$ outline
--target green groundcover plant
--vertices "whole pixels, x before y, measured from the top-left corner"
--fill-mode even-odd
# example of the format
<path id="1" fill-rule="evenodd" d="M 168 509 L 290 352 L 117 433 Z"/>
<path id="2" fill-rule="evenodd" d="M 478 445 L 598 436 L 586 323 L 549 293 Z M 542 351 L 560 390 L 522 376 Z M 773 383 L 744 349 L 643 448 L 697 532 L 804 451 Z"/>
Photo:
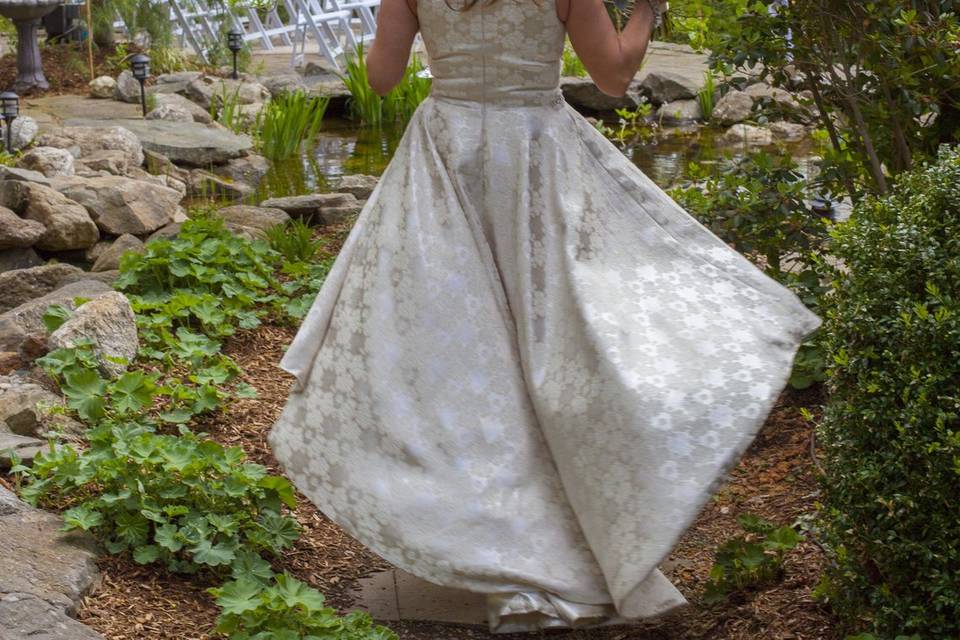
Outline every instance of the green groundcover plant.
<path id="1" fill-rule="evenodd" d="M 903 174 L 889 197 L 864 199 L 849 220 L 832 231 L 832 251 L 839 260 L 830 290 L 823 298 L 825 342 L 829 352 L 831 396 L 818 434 L 823 446 L 823 527 L 837 565 L 827 573 L 819 591 L 854 628 L 886 637 L 913 633 L 925 638 L 960 638 L 960 391 L 960 152 L 944 147 L 938 161 Z"/>

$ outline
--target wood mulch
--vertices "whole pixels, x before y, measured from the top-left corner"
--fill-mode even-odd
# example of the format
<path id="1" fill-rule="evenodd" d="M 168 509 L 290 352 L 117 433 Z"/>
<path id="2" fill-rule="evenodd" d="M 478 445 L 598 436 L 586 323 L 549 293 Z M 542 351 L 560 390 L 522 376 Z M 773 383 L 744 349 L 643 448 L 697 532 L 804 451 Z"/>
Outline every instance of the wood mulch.
<path id="1" fill-rule="evenodd" d="M 20 97 L 42 95 L 58 95 L 68 93 L 87 94 L 90 80 L 87 47 L 76 43 L 41 44 L 41 57 L 44 74 L 51 85 L 47 91 L 31 90 L 23 93 Z M 0 89 L 5 90 L 12 88 L 17 76 L 16 61 L 16 51 L 0 56 Z M 94 47 L 94 64 L 95 76 L 104 75 L 116 76 L 116 71 L 108 70 L 105 63 L 108 57 L 113 54 L 113 50 L 105 47 Z"/>

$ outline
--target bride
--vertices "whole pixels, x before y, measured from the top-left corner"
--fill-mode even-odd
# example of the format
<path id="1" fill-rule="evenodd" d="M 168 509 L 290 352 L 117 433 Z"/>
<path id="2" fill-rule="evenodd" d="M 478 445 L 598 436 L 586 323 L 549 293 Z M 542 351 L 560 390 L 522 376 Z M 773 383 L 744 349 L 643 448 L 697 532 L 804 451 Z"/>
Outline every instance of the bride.
<path id="1" fill-rule="evenodd" d="M 329 517 L 392 564 L 433 583 L 488 594 L 490 627 L 497 632 L 617 622 L 660 615 L 687 603 L 657 567 L 753 439 L 785 385 L 797 348 L 821 321 L 794 296 L 687 214 L 564 101 L 558 86 L 562 51 L 567 36 L 602 92 L 622 95 L 640 65 L 663 7 L 655 0 L 639 0 L 621 33 L 614 28 L 600 0 L 382 0 L 376 41 L 368 55 L 369 81 L 382 94 L 401 79 L 415 34 L 421 32 L 434 76 L 431 95 L 415 112 L 392 161 L 366 204 L 303 324 L 279 365 L 296 377 L 295 385 L 269 438 L 276 457 L 297 487 Z"/>

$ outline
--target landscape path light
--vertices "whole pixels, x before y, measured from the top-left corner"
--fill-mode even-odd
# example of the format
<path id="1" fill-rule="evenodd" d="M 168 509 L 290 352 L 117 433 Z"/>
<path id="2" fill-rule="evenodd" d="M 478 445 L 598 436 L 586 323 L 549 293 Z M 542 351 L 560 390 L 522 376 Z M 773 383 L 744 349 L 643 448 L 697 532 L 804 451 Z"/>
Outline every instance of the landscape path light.
<path id="1" fill-rule="evenodd" d="M 232 52 L 233 60 L 233 66 L 232 79 L 238 79 L 238 53 L 243 49 L 243 32 L 236 28 L 232 28 L 227 35 L 227 43 L 228 49 Z"/>
<path id="2" fill-rule="evenodd" d="M 141 91 L 141 100 L 143 116 L 146 117 L 147 113 L 146 97 L 145 92 L 145 82 L 150 74 L 150 58 L 144 54 L 140 53 L 133 56 L 130 61 L 132 73 L 135 79 L 139 82 Z"/>
<path id="3" fill-rule="evenodd" d="M 15 92 L 7 91 L 0 94 L 0 114 L 5 122 L 6 132 L 6 150 L 9 154 L 13 152 L 12 145 L 12 126 L 13 122 L 19 115 L 19 97 Z"/>

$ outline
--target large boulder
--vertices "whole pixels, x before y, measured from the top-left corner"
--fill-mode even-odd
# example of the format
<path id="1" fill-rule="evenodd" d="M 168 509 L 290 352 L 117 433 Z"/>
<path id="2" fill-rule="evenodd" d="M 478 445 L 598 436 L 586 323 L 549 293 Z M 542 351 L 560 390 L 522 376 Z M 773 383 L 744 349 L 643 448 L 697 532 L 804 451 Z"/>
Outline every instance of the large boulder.
<path id="1" fill-rule="evenodd" d="M 376 186 L 379 180 L 376 176 L 365 175 L 361 174 L 345 175 L 331 182 L 331 190 L 340 193 L 349 193 L 355 196 L 359 200 L 365 200 L 369 198 Z"/>
<path id="2" fill-rule="evenodd" d="M 688 75 L 668 70 L 660 70 L 649 72 L 640 84 L 640 89 L 650 100 L 655 105 L 681 100 L 692 99 L 696 97 L 703 84 L 702 79 L 696 80 Z"/>
<path id="3" fill-rule="evenodd" d="M 158 96 L 179 93 L 183 93 L 190 82 L 200 77 L 203 73 L 196 71 L 183 71 L 157 75 L 154 79 L 154 84 L 149 88 L 149 92 Z"/>
<path id="4" fill-rule="evenodd" d="M 657 117 L 661 124 L 668 126 L 675 126 L 693 123 L 703 119 L 703 115 L 699 100 L 693 99 L 687 99 L 663 103 L 657 111 Z"/>
<path id="5" fill-rule="evenodd" d="M 635 109 L 641 102 L 641 97 L 635 86 L 631 87 L 624 96 L 611 96 L 601 92 L 590 78 L 568 77 L 562 77 L 560 86 L 565 100 L 573 106 L 595 112 L 608 112 L 623 108 Z"/>
<path id="6" fill-rule="evenodd" d="M 216 199 L 230 201 L 238 201 L 253 196 L 254 192 L 253 188 L 241 182 L 237 182 L 221 177 L 202 169 L 194 169 L 190 173 L 187 185 L 188 189 L 188 195 L 208 199 Z"/>
<path id="7" fill-rule="evenodd" d="M 0 351 L 15 352 L 32 336 L 46 336 L 46 328 L 43 322 L 43 316 L 49 305 L 60 304 L 72 309 L 76 308 L 75 298 L 93 298 L 114 291 L 110 286 L 100 281 L 87 279 L 65 285 L 46 295 L 30 301 L 0 315 Z"/>
<path id="8" fill-rule="evenodd" d="M 67 150 L 54 147 L 47 147 L 39 146 L 29 150 L 18 160 L 18 166 L 25 169 L 36 171 L 47 177 L 70 176 L 74 175 L 74 156 Z"/>
<path id="9" fill-rule="evenodd" d="M 175 93 L 159 93 L 154 96 L 157 110 L 164 108 L 173 111 L 185 112 L 190 115 L 191 120 L 204 124 L 209 124 L 214 121 L 209 112 L 190 100 L 179 94 Z M 170 118 L 158 118 L 161 119 L 172 119 Z"/>
<path id="10" fill-rule="evenodd" d="M 14 120 L 10 127 L 10 136 L 11 148 L 14 150 L 20 150 L 29 146 L 36 138 L 39 131 L 39 126 L 36 120 L 29 116 L 20 116 Z"/>
<path id="11" fill-rule="evenodd" d="M 256 228 L 265 231 L 275 226 L 283 224 L 291 220 L 290 215 L 281 209 L 242 205 L 235 205 L 216 210 L 212 213 L 228 223 L 243 227 Z"/>
<path id="12" fill-rule="evenodd" d="M 137 137 L 127 128 L 116 126 L 104 126 L 100 123 L 95 123 L 87 126 L 68 126 L 43 135 L 38 141 L 39 145 L 50 146 L 75 151 L 75 155 L 82 158 L 102 150 L 118 150 L 123 152 L 130 166 L 141 166 L 144 160 L 142 147 Z"/>
<path id="13" fill-rule="evenodd" d="M 16 269 L 21 269 L 40 265 L 44 262 L 32 248 L 20 248 L 16 249 L 0 250 L 0 272 Z"/>
<path id="14" fill-rule="evenodd" d="M 261 82 L 274 98 L 299 92 L 308 93 L 309 89 L 299 74 L 295 73 L 285 73 L 261 78 Z"/>
<path id="15" fill-rule="evenodd" d="M 267 199 L 259 204 L 263 207 L 281 209 L 291 216 L 315 224 L 335 224 L 350 215 L 359 211 L 363 205 L 351 194 L 347 193 L 325 193 Z"/>
<path id="16" fill-rule="evenodd" d="M 145 249 L 144 243 L 136 237 L 130 234 L 123 234 L 105 248 L 101 249 L 96 255 L 95 261 L 90 270 L 96 272 L 112 271 L 119 269 L 120 260 L 123 255 L 130 252 L 137 253 L 143 253 Z"/>
<path id="17" fill-rule="evenodd" d="M 720 137 L 719 142 L 724 145 L 765 146 L 772 144 L 773 140 L 773 136 L 770 130 L 764 128 L 740 123 L 732 126 Z"/>
<path id="18" fill-rule="evenodd" d="M 186 110 L 181 107 L 173 105 L 161 105 L 148 112 L 145 118 L 148 120 L 162 120 L 174 122 L 193 122 L 194 120 L 191 114 Z"/>
<path id="19" fill-rule="evenodd" d="M 44 175 L 36 171 L 15 167 L 0 165 L 0 180 L 16 180 L 41 184 L 45 186 L 50 186 L 50 181 Z"/>
<path id="20" fill-rule="evenodd" d="M 5 640 L 103 640 L 99 634 L 68 615 L 76 609 L 84 595 L 95 587 L 99 579 L 96 545 L 91 535 L 77 532 L 63 533 L 61 517 L 28 506 L 6 489 L 0 486 L 0 636 Z"/>
<path id="21" fill-rule="evenodd" d="M 112 99 L 115 94 L 117 86 L 116 80 L 110 76 L 98 76 L 89 83 L 90 93 L 91 97 L 99 99 Z"/>
<path id="22" fill-rule="evenodd" d="M 53 189 L 36 183 L 7 180 L 0 183 L 0 205 L 7 207 L 26 219 L 40 223 L 46 228 L 44 233 L 35 244 L 38 249 L 50 251 L 61 251 L 75 249 L 84 249 L 94 245 L 99 238 L 99 232 L 96 225 L 84 207 Z"/>
<path id="23" fill-rule="evenodd" d="M 47 436 L 46 422 L 51 421 L 52 410 L 63 406 L 63 398 L 31 380 L 14 375 L 0 375 L 0 433 L 5 432 L 32 438 Z"/>
<path id="24" fill-rule="evenodd" d="M 754 102 L 752 97 L 744 92 L 734 89 L 732 89 L 718 100 L 714 108 L 712 115 L 713 120 L 722 125 L 732 125 L 740 123 L 751 117 Z"/>
<path id="25" fill-rule="evenodd" d="M 130 103 L 139 103 L 141 100 L 141 87 L 139 81 L 135 78 L 130 70 L 124 70 L 119 75 L 116 80 L 114 96 L 117 100 Z"/>
<path id="26" fill-rule="evenodd" d="M 86 177 L 98 177 L 105 174 L 114 175 L 126 175 L 130 169 L 128 155 L 122 151 L 109 149 L 97 151 L 87 155 L 76 161 L 75 168 L 77 173 Z"/>
<path id="27" fill-rule="evenodd" d="M 0 291 L 4 292 L 0 300 L 0 314 L 8 311 L 24 303 L 48 294 L 58 288 L 66 277 L 83 271 L 79 268 L 65 263 L 50 263 L 43 265 L 22 269 L 0 272 Z"/>
<path id="28" fill-rule="evenodd" d="M 244 157 L 231 160 L 223 165 L 212 167 L 211 171 L 218 176 L 237 182 L 241 182 L 256 188 L 267 173 L 270 167 L 269 163 L 265 157 L 252 153 Z"/>
<path id="29" fill-rule="evenodd" d="M 804 125 L 796 123 L 784 121 L 778 121 L 770 123 L 767 127 L 776 140 L 787 142 L 795 142 L 800 141 L 806 138 L 808 134 L 808 130 Z"/>
<path id="30" fill-rule="evenodd" d="M 122 374 L 136 357 L 139 345 L 136 322 L 132 308 L 127 298 L 119 292 L 109 292 L 79 306 L 69 319 L 50 335 L 48 342 L 51 348 L 69 348 L 75 346 L 82 340 L 92 340 L 98 360 L 99 366 L 105 375 L 116 377 Z"/>
<path id="31" fill-rule="evenodd" d="M 0 207 L 0 251 L 10 249 L 27 248 L 32 246 L 42 237 L 46 230 L 43 224 L 32 220 L 27 220 L 20 217 L 8 208 Z"/>
<path id="32" fill-rule="evenodd" d="M 209 127 L 196 122 L 172 122 L 161 120 L 126 120 L 124 126 L 133 133 L 145 149 L 167 157 L 174 163 L 203 168 L 213 165 L 223 164 L 232 159 L 247 155 L 252 149 L 252 141 L 248 136 L 235 134 L 221 127 Z M 142 165 L 142 156 L 141 162 L 131 163 L 137 166 Z"/>
<path id="33" fill-rule="evenodd" d="M 260 103 L 270 98 L 270 93 L 264 86 L 258 83 L 212 77 L 204 75 L 197 78 L 187 84 L 184 93 L 187 97 L 205 109 L 210 110 L 212 106 L 218 109 L 223 102 L 224 97 L 239 104 L 246 105 Z"/>
<path id="34" fill-rule="evenodd" d="M 119 176 L 106 176 L 94 178 L 61 179 L 54 182 L 54 187 L 70 199 L 83 205 L 101 230 L 112 235 L 130 234 L 139 235 L 147 234 L 171 222 L 175 213 L 179 210 L 180 194 L 173 189 L 148 182 Z"/>

